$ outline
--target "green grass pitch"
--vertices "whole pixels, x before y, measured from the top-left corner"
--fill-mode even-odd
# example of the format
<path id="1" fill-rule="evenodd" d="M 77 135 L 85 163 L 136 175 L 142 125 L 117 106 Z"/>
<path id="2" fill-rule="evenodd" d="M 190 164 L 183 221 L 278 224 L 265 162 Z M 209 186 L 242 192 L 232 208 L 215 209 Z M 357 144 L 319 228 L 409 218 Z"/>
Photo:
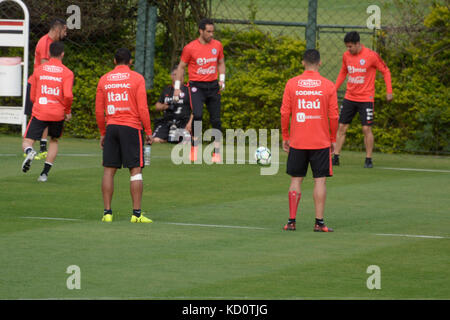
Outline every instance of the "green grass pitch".
<path id="1" fill-rule="evenodd" d="M 279 173 L 272 176 L 261 176 L 258 165 L 173 165 L 170 160 L 171 145 L 154 145 L 152 149 L 152 165 L 144 170 L 144 188 L 143 209 L 154 222 L 147 225 L 130 224 L 131 206 L 128 171 L 123 169 L 117 173 L 113 203 L 114 223 L 106 224 L 101 222 L 103 207 L 100 185 L 102 175 L 101 156 L 98 140 L 61 139 L 59 155 L 46 183 L 36 182 L 44 161 L 34 161 L 28 174 L 21 173 L 22 156 L 19 137 L 0 136 L 0 299 L 343 299 L 450 299 L 450 272 L 448 261 L 450 250 L 450 161 L 448 157 L 374 154 L 374 169 L 363 169 L 364 153 L 343 151 L 340 167 L 335 168 L 335 175 L 327 181 L 328 193 L 325 220 L 336 232 L 327 234 L 312 232 L 314 220 L 311 174 L 305 179 L 296 232 L 281 231 L 288 217 L 287 192 L 290 178 L 285 173 L 286 154 L 281 155 Z M 72 265 L 79 266 L 81 289 L 68 290 L 66 269 Z M 366 269 L 373 264 L 380 267 L 381 289 L 368 290 L 366 283 L 370 275 Z M 417 171 L 397 168 L 428 169 Z"/>

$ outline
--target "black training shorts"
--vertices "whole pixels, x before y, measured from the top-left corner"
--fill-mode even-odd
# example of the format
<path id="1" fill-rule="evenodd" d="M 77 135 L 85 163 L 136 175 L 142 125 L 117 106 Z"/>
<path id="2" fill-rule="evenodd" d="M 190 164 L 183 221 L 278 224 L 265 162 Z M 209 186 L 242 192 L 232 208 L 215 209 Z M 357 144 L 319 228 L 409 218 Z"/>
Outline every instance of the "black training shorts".
<path id="1" fill-rule="evenodd" d="M 287 165 L 287 174 L 293 177 L 305 177 L 307 172 L 308 166 L 310 163 L 314 178 L 329 177 L 333 176 L 331 161 L 331 151 L 330 147 L 322 149 L 297 149 L 290 147 L 288 156 Z"/>
<path id="2" fill-rule="evenodd" d="M 339 123 L 346 124 L 350 124 L 358 111 L 360 119 L 362 125 L 367 126 L 372 126 L 374 117 L 374 102 L 358 102 L 344 99 L 342 105 L 339 119 Z"/>
<path id="3" fill-rule="evenodd" d="M 33 116 L 30 120 L 27 126 L 24 136 L 26 138 L 34 140 L 40 140 L 45 129 L 48 127 L 48 135 L 54 138 L 58 138 L 62 136 L 63 130 L 64 120 L 58 121 L 42 121 Z"/>
<path id="4" fill-rule="evenodd" d="M 190 81 L 189 84 L 191 104 L 193 116 L 194 121 L 202 121 L 203 113 L 203 107 L 205 103 L 207 108 L 209 114 L 210 122 L 213 129 L 216 129 L 222 132 L 221 117 L 221 95 L 219 86 L 218 81 L 202 82 Z M 201 135 L 201 132 L 195 132 L 195 127 L 193 122 L 193 136 L 198 137 Z"/>
<path id="5" fill-rule="evenodd" d="M 122 166 L 125 168 L 131 168 L 144 167 L 143 148 L 143 136 L 142 131 L 128 126 L 116 125 L 107 125 L 103 148 L 103 166 L 106 167 L 121 168 Z"/>

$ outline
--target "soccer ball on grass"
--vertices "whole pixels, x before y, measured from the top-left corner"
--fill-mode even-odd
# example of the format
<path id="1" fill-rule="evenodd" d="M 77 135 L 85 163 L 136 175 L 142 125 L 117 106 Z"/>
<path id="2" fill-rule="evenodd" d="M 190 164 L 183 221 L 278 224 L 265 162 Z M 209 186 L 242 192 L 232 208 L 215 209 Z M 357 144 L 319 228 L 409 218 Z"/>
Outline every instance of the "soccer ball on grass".
<path id="1" fill-rule="evenodd" d="M 271 161 L 271 154 L 270 150 L 267 147 L 261 146 L 257 148 L 257 149 L 255 152 L 255 159 L 258 165 L 269 165 Z"/>

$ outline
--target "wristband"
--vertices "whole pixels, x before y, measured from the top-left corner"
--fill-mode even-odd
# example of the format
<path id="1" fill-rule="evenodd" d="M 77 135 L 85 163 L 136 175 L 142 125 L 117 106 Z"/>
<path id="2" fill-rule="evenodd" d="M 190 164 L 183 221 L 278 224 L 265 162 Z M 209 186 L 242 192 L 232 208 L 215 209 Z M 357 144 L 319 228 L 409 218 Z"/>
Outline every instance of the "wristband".
<path id="1" fill-rule="evenodd" d="M 174 88 L 175 90 L 179 90 L 180 88 L 181 83 L 180 80 L 176 80 L 174 84 Z"/>
<path id="2" fill-rule="evenodd" d="M 220 74 L 219 77 L 219 81 L 221 82 L 225 82 L 225 74 Z"/>

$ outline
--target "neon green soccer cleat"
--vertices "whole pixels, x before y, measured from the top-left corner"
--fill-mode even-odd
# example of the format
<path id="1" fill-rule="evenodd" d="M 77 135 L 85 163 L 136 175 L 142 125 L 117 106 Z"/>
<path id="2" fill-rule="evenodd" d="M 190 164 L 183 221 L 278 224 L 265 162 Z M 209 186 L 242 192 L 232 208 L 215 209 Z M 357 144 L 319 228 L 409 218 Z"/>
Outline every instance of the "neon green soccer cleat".
<path id="1" fill-rule="evenodd" d="M 154 222 L 150 219 L 146 217 L 141 214 L 141 216 L 139 217 L 134 216 L 136 215 L 132 215 L 130 222 L 135 223 L 150 223 Z"/>
<path id="2" fill-rule="evenodd" d="M 113 217 L 112 214 L 105 214 L 107 215 L 103 215 L 102 222 L 111 222 L 113 221 Z"/>
<path id="3" fill-rule="evenodd" d="M 41 160 L 46 159 L 48 152 L 46 151 L 42 152 L 40 152 L 36 155 L 35 159 L 37 160 Z"/>

